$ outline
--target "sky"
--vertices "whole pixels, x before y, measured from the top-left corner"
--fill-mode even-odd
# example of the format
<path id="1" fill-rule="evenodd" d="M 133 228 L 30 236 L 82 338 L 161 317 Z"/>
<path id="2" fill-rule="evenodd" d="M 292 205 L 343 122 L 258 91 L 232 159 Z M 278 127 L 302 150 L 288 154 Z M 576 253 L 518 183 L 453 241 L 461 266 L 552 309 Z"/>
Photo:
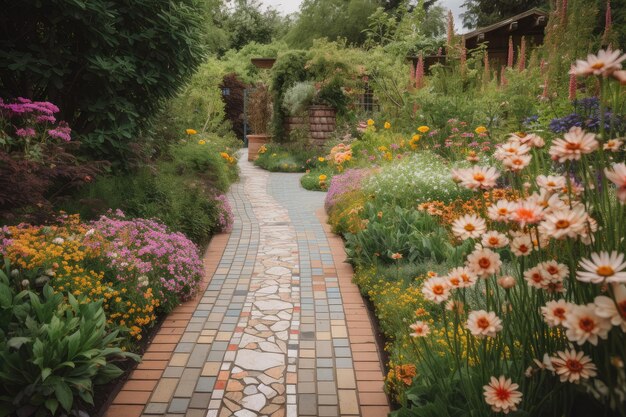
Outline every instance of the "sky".
<path id="1" fill-rule="evenodd" d="M 261 0 L 262 3 L 268 6 L 271 6 L 283 13 L 286 14 L 297 12 L 302 1 L 303 0 Z M 455 18 L 455 27 L 460 28 L 461 26 L 461 20 L 459 16 L 462 12 L 461 5 L 465 0 L 440 0 L 436 3 L 444 7 L 444 8 L 452 10 Z"/>

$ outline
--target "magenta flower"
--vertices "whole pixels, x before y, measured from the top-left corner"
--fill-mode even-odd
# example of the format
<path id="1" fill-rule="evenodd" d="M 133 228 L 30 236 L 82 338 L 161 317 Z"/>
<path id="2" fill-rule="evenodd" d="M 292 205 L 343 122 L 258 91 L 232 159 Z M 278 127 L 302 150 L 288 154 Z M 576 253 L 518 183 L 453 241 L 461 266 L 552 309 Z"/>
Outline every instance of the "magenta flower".
<path id="1" fill-rule="evenodd" d="M 20 128 L 16 130 L 16 135 L 23 138 L 32 137 L 36 136 L 36 133 L 34 129 L 32 128 Z"/>
<path id="2" fill-rule="evenodd" d="M 60 139 L 66 142 L 71 141 L 71 129 L 67 123 L 61 120 L 56 128 L 48 130 L 48 134 L 52 137 Z"/>

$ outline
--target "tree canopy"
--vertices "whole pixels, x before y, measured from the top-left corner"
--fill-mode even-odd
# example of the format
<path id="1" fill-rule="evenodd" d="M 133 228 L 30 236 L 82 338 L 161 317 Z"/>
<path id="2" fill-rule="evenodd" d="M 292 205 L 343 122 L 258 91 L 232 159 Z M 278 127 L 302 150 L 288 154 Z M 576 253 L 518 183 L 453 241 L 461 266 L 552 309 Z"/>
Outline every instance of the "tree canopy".
<path id="1" fill-rule="evenodd" d="M 365 35 L 363 31 L 367 28 L 368 17 L 375 11 L 379 4 L 377 0 L 303 0 L 299 17 L 285 38 L 291 46 L 302 47 L 310 47 L 314 38 L 325 37 L 332 41 L 344 37 L 349 43 L 360 45 L 365 41 Z"/>

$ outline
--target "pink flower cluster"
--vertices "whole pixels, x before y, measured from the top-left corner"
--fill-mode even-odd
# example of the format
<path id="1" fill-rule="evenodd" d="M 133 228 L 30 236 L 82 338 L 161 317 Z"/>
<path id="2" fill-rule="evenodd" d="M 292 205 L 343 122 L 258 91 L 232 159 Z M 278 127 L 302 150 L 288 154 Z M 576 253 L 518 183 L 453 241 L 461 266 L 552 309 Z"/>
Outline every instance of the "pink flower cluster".
<path id="1" fill-rule="evenodd" d="M 215 197 L 218 202 L 219 207 L 220 206 L 218 214 L 218 224 L 220 231 L 225 232 L 231 232 L 234 220 L 234 216 L 232 208 L 228 199 L 225 195 L 222 194 Z"/>
<path id="2" fill-rule="evenodd" d="M 18 97 L 15 103 L 9 103 L 0 98 L 0 118 L 9 119 L 13 120 L 15 127 L 15 135 L 22 138 L 36 137 L 37 131 L 37 124 L 42 125 L 57 123 L 54 115 L 60 111 L 58 107 L 52 103 L 48 102 L 33 101 L 22 97 Z M 71 141 L 71 129 L 66 122 L 60 121 L 57 126 L 47 130 L 47 134 L 51 137 L 60 139 L 66 142 Z M 30 123 L 35 124 L 32 126 L 25 126 Z"/>
<path id="3" fill-rule="evenodd" d="M 154 220 L 142 219 L 126 219 L 121 211 L 114 212 L 90 224 L 94 231 L 85 237 L 85 245 L 93 247 L 101 247 L 107 256 L 110 267 L 118 272 L 117 278 L 121 280 L 136 277 L 147 276 L 150 284 L 160 291 L 164 302 L 170 305 L 180 299 L 184 300 L 192 297 L 203 274 L 203 264 L 197 247 L 183 233 L 171 233 L 166 226 Z"/>
<path id="4" fill-rule="evenodd" d="M 368 170 L 360 169 L 351 169 L 346 171 L 342 174 L 333 176 L 325 200 L 325 207 L 328 212 L 332 207 L 338 201 L 340 196 L 348 192 L 355 191 L 361 189 L 362 180 L 368 176 Z"/>

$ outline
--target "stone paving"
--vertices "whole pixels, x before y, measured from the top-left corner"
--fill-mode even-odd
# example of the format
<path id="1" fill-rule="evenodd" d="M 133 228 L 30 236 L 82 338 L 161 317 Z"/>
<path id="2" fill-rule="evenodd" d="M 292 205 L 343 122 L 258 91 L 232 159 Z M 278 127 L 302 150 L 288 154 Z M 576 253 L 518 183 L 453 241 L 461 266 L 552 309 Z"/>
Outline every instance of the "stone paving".
<path id="1" fill-rule="evenodd" d="M 332 236 L 323 222 L 323 193 L 307 192 L 300 187 L 298 174 L 271 174 L 248 163 L 244 155 L 240 161 L 241 181 L 233 186 L 229 196 L 236 218 L 233 230 L 227 238 L 219 237 L 212 242 L 207 257 L 221 256 L 220 260 L 207 259 L 207 272 L 210 276 L 202 296 L 174 311 L 168 318 L 138 367 L 113 402 L 105 417 L 169 416 L 174 417 L 208 417 L 385 416 L 389 411 L 387 399 L 382 390 L 382 369 L 367 312 L 356 287 L 350 283 L 351 269 L 344 261 L 342 241 Z"/>

